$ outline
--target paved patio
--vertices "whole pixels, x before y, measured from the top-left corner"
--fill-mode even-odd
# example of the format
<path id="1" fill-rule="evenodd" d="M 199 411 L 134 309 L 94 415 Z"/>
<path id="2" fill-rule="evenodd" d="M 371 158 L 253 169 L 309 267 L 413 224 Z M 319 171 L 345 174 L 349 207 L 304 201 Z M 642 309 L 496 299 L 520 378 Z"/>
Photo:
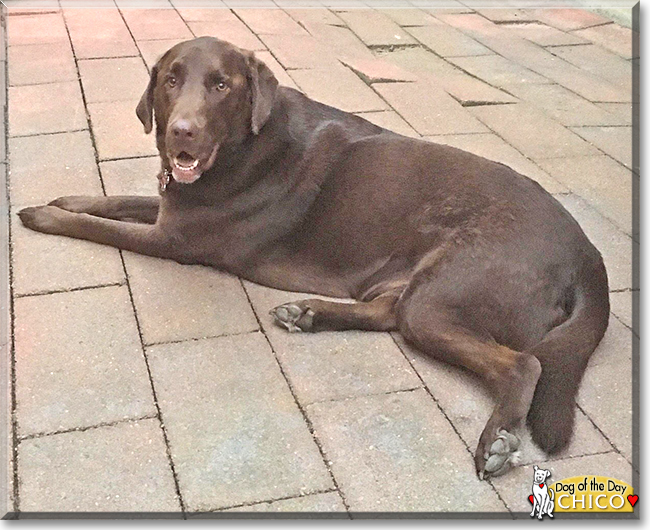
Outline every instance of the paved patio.
<path id="1" fill-rule="evenodd" d="M 228 0 L 217 9 L 187 7 L 198 2 L 155 1 L 152 9 L 138 9 L 121 0 L 93 9 L 74 8 L 74 1 L 43 2 L 41 9 L 9 8 L 4 19 L 8 91 L 7 154 L 1 153 L 10 186 L 13 343 L 11 370 L 13 393 L 10 511 L 31 512 L 161 512 L 188 517 L 246 512 L 313 512 L 342 518 L 369 512 L 457 512 L 508 517 L 526 515 L 533 463 L 551 470 L 554 480 L 582 474 L 612 476 L 635 484 L 632 413 L 632 295 L 632 250 L 638 237 L 632 226 L 633 167 L 632 136 L 632 31 L 596 14 L 578 9 L 480 9 L 468 0 L 434 10 L 415 0 L 410 9 L 295 8 L 287 1 L 266 2 L 268 8 L 250 9 Z M 400 133 L 458 147 L 504 163 L 539 182 L 573 214 L 604 256 L 611 284 L 612 313 L 608 333 L 591 360 L 579 394 L 575 438 L 566 452 L 550 461 L 523 433 L 523 465 L 504 477 L 482 482 L 474 476 L 472 454 L 493 402 L 472 377 L 409 349 L 396 334 L 357 332 L 290 335 L 273 325 L 267 310 L 300 295 L 265 288 L 210 269 L 149 258 L 85 242 L 31 232 L 21 226 L 14 212 L 68 194 L 156 194 L 158 161 L 153 136 L 145 136 L 134 111 L 156 57 L 178 41 L 211 34 L 257 52 L 283 84 Z"/>

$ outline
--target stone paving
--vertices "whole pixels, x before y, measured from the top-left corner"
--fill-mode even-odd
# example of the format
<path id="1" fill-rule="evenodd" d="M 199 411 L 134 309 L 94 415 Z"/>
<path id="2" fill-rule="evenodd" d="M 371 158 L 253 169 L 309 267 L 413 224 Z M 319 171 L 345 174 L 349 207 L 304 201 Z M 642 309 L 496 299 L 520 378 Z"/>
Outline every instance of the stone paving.
<path id="1" fill-rule="evenodd" d="M 7 155 L 1 166 L 9 180 L 14 344 L 11 368 L 14 398 L 9 511 L 23 512 L 152 512 L 189 517 L 250 513 L 311 512 L 334 517 L 359 516 L 366 512 L 477 513 L 505 517 L 525 514 L 533 463 L 551 469 L 555 479 L 582 474 L 608 475 L 638 483 L 632 419 L 633 332 L 633 248 L 639 241 L 632 222 L 632 195 L 638 175 L 632 156 L 632 69 L 639 64 L 632 47 L 632 31 L 590 11 L 574 9 L 485 9 L 474 1 L 448 2 L 436 10 L 419 0 L 399 8 L 356 9 L 336 1 L 331 8 L 300 9 L 290 2 L 211 2 L 213 9 L 185 0 L 157 0 L 144 10 L 125 0 L 95 2 L 103 7 L 80 9 L 71 1 L 43 1 L 38 9 L 11 6 L 4 15 L 8 85 Z M 134 110 L 155 59 L 177 41 L 210 34 L 257 51 L 283 84 L 400 133 L 458 147 L 505 163 L 543 184 L 574 215 L 604 255 L 613 295 L 609 332 L 592 358 L 579 394 L 575 438 L 566 452 L 549 460 L 523 432 L 523 465 L 505 476 L 482 482 L 473 474 L 472 452 L 494 402 L 473 377 L 412 350 L 395 334 L 360 332 L 289 335 L 272 324 L 268 309 L 301 296 L 262 287 L 210 269 L 140 256 L 86 242 L 30 232 L 17 221 L 16 210 L 68 194 L 156 194 L 157 157 L 153 137 L 144 135 Z"/>

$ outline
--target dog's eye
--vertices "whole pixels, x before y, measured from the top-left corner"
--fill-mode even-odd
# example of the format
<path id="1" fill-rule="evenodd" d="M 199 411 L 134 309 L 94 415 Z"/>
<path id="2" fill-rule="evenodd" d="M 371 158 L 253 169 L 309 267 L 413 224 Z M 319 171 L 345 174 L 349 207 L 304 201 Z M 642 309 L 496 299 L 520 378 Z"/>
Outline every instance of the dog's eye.
<path id="1" fill-rule="evenodd" d="M 174 76 L 170 76 L 167 78 L 167 82 L 168 86 L 173 87 L 176 85 L 177 81 L 176 77 Z"/>
<path id="2" fill-rule="evenodd" d="M 222 81 L 222 82 L 217 83 L 216 88 L 220 91 L 225 91 L 228 87 L 226 83 Z"/>

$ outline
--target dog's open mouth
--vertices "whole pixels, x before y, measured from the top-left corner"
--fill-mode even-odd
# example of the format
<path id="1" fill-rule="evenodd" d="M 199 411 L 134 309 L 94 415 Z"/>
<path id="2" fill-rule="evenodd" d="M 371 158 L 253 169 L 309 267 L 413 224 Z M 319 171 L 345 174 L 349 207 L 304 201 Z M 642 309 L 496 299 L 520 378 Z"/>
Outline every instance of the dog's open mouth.
<path id="1" fill-rule="evenodd" d="M 219 145 L 215 145 L 207 160 L 202 159 L 191 154 L 186 151 L 182 151 L 172 158 L 171 156 L 172 172 L 173 179 L 184 184 L 189 184 L 194 182 L 199 179 L 202 174 L 211 167 L 215 160 Z"/>
<path id="2" fill-rule="evenodd" d="M 201 175 L 201 164 L 199 159 L 194 157 L 185 151 L 181 151 L 172 161 L 173 166 L 172 169 L 172 174 L 175 180 L 182 183 L 191 183 L 197 180 Z"/>

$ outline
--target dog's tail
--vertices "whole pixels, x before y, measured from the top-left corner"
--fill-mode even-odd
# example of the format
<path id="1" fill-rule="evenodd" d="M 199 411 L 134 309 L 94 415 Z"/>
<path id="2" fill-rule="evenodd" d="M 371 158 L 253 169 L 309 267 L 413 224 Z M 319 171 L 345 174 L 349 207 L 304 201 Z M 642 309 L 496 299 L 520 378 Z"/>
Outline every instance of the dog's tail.
<path id="1" fill-rule="evenodd" d="M 554 454 L 565 448 L 570 441 L 573 431 L 576 393 L 590 357 L 606 331 L 609 317 L 609 300 L 607 274 L 600 256 L 593 269 L 585 271 L 578 280 L 575 293 L 573 312 L 568 320 L 549 331 L 542 341 L 528 351 L 540 361 L 542 370 L 527 418 L 527 424 L 531 430 L 533 441 L 548 454 Z"/>

